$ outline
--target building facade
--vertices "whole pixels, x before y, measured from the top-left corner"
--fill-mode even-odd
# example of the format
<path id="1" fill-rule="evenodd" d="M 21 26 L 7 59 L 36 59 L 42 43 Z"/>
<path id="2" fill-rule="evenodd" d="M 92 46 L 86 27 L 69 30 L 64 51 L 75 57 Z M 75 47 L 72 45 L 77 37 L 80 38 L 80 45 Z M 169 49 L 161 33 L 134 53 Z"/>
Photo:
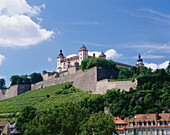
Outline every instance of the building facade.
<path id="1" fill-rule="evenodd" d="M 136 115 L 130 120 L 129 121 L 127 126 L 126 127 L 126 135 L 170 135 L 170 113 L 158 113 L 154 114 L 140 114 Z"/>
<path id="2" fill-rule="evenodd" d="M 82 46 L 79 50 L 79 54 L 76 56 L 71 57 L 67 58 L 63 55 L 62 50 L 60 50 L 60 52 L 57 58 L 57 63 L 56 72 L 60 73 L 61 72 L 69 70 L 67 69 L 74 66 L 76 65 L 74 64 L 78 65 L 81 65 L 82 60 L 86 59 L 87 58 L 96 58 L 94 53 L 93 56 L 90 56 L 88 53 L 88 52 L 87 48 L 83 45 Z M 133 66 L 125 64 L 117 62 L 116 61 L 116 66 L 127 68 L 129 68 Z M 106 58 L 106 56 L 102 51 L 100 55 L 99 56 L 99 57 L 104 58 Z"/>

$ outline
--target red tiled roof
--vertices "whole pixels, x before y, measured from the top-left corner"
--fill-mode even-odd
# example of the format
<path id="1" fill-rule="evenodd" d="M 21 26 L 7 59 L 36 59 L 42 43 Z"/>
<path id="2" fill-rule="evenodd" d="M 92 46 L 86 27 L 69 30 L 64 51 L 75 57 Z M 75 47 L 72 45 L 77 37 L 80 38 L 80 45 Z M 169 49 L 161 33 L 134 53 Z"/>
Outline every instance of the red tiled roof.
<path id="1" fill-rule="evenodd" d="M 113 121 L 117 124 L 129 124 L 124 120 L 115 120 Z"/>
<path id="2" fill-rule="evenodd" d="M 8 122 L 6 121 L 4 122 L 0 122 L 0 127 L 4 127 Z"/>
<path id="3" fill-rule="evenodd" d="M 115 62 L 118 67 L 119 65 L 121 66 L 130 67 L 128 68 L 132 67 L 133 67 L 133 66 L 121 63 L 117 62 Z"/>
<path id="4" fill-rule="evenodd" d="M 70 60 L 72 60 L 79 59 L 79 55 L 71 57 L 70 57 L 63 60 L 63 62 Z"/>

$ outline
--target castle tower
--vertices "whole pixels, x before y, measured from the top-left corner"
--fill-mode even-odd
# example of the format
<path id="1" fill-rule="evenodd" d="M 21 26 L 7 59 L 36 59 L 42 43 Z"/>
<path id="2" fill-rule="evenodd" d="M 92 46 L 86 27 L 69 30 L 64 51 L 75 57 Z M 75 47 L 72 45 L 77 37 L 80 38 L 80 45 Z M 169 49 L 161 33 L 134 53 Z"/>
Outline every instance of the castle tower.
<path id="1" fill-rule="evenodd" d="M 60 50 L 60 52 L 57 58 L 57 65 L 56 70 L 57 72 L 61 72 L 61 69 L 63 69 L 63 64 L 62 63 L 65 57 L 64 56 L 62 52 L 62 50 Z"/>
<path id="2" fill-rule="evenodd" d="M 79 51 L 79 65 L 81 65 L 81 61 L 87 58 L 88 58 L 88 51 L 86 47 L 83 45 L 85 44 L 83 44 Z"/>
<path id="3" fill-rule="evenodd" d="M 143 61 L 143 59 L 141 57 L 140 53 L 139 53 L 136 66 L 144 66 Z"/>
<path id="4" fill-rule="evenodd" d="M 99 57 L 104 58 L 106 58 L 106 56 L 102 51 L 100 55 L 99 56 Z"/>

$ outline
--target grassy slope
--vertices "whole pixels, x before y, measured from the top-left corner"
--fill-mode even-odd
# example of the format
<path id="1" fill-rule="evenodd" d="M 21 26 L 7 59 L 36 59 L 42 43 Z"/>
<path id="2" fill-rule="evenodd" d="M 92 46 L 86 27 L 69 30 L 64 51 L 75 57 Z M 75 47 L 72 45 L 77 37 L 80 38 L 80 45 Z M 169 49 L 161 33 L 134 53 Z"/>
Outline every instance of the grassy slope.
<path id="1" fill-rule="evenodd" d="M 66 102 L 76 102 L 80 101 L 86 97 L 94 96 L 98 96 L 97 95 L 89 94 L 86 92 L 81 92 L 68 94 L 62 95 L 55 95 L 56 91 L 60 90 L 65 88 L 65 84 L 68 84 L 66 83 L 62 83 L 64 84 L 60 84 L 53 86 L 48 87 L 41 89 L 30 91 L 27 92 L 15 97 L 3 100 L 0 101 L 0 115 L 7 114 L 7 113 L 12 114 L 10 113 L 15 113 L 21 110 L 24 106 L 29 105 L 36 107 L 39 110 L 47 109 L 63 103 Z M 50 95 L 49 99 L 48 97 L 47 99 L 47 95 Z"/>

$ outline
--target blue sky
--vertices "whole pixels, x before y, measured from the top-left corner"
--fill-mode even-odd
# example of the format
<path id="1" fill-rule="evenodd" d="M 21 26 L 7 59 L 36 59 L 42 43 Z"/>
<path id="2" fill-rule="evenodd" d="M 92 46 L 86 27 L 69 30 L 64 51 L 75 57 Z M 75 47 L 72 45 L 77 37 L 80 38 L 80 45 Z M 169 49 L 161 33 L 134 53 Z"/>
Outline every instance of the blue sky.
<path id="1" fill-rule="evenodd" d="M 62 49 L 65 56 L 72 54 L 77 54 L 83 42 L 90 52 L 94 51 L 98 53 L 102 51 L 108 53 L 108 58 L 116 61 L 132 65 L 135 65 L 138 53 L 140 51 L 144 60 L 145 65 L 154 69 L 159 68 L 166 67 L 168 62 L 170 59 L 170 1 L 168 0 L 160 1 L 162 0 L 143 0 L 139 1 L 135 0 L 47 0 L 1 0 L 0 3 L 0 78 L 4 77 L 9 85 L 9 78 L 13 75 L 19 75 L 30 74 L 33 72 L 42 72 L 42 70 L 55 71 L 56 61 L 60 49 Z"/>

